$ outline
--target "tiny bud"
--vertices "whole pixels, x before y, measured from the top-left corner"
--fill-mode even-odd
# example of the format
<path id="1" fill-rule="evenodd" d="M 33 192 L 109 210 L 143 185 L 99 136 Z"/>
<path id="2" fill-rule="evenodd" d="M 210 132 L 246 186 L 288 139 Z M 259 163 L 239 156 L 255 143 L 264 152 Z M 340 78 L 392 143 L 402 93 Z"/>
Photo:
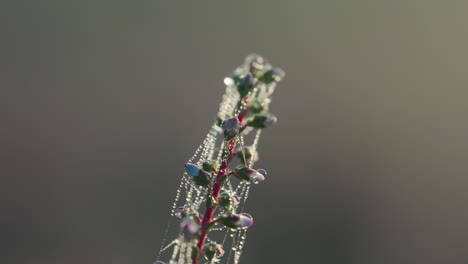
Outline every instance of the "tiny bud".
<path id="1" fill-rule="evenodd" d="M 278 68 L 274 68 L 270 70 L 269 70 L 263 74 L 264 75 L 260 77 L 260 81 L 266 84 L 269 84 L 273 82 L 278 82 L 285 78 L 285 73 L 282 69 Z"/>
<path id="2" fill-rule="evenodd" d="M 180 219 L 181 219 L 181 218 L 186 216 L 186 212 L 187 208 L 185 207 L 178 207 L 175 211 L 174 216 L 175 216 Z"/>
<path id="3" fill-rule="evenodd" d="M 264 126 L 270 126 L 276 123 L 277 122 L 277 118 L 273 114 L 269 113 L 266 115 L 266 119 L 264 124 L 266 125 Z"/>
<path id="4" fill-rule="evenodd" d="M 198 216 L 198 212 L 194 210 L 189 207 L 188 207 L 182 206 L 184 207 L 178 207 L 175 211 L 174 216 L 180 219 L 182 219 L 189 216 L 194 216 L 194 217 Z"/>
<path id="5" fill-rule="evenodd" d="M 242 181 L 249 181 L 256 184 L 264 180 L 266 175 L 266 171 L 262 169 L 258 170 L 255 170 L 247 167 L 243 165 L 238 165 L 233 172 L 233 175 L 238 178 Z"/>
<path id="6" fill-rule="evenodd" d="M 188 162 L 186 163 L 185 164 L 185 168 L 186 172 L 188 175 L 193 177 L 198 176 L 200 172 L 200 168 L 198 167 L 194 164 Z"/>
<path id="7" fill-rule="evenodd" d="M 200 225 L 195 221 L 193 217 L 186 217 L 181 221 L 180 228 L 181 232 L 185 239 L 185 240 L 189 241 L 197 237 L 199 233 L 200 229 Z"/>
<path id="8" fill-rule="evenodd" d="M 260 169 L 253 173 L 250 175 L 250 181 L 255 184 L 257 184 L 265 180 L 266 172 L 266 171 L 262 169 Z"/>
<path id="9" fill-rule="evenodd" d="M 245 97 L 254 87 L 253 82 L 253 77 L 251 73 L 247 73 L 246 75 L 242 76 L 239 77 L 237 83 L 238 91 L 240 95 L 241 98 Z"/>
<path id="10" fill-rule="evenodd" d="M 257 54 L 251 54 L 246 57 L 246 58 L 244 62 L 245 65 L 249 67 L 249 71 L 257 78 L 261 78 L 265 73 L 269 72 L 272 68 L 273 67 L 269 64 L 267 59 Z"/>
<path id="11" fill-rule="evenodd" d="M 241 215 L 240 213 L 240 217 L 238 225 L 243 228 L 249 227 L 253 225 L 253 217 L 250 215 L 246 213 L 242 213 Z"/>
<path id="12" fill-rule="evenodd" d="M 229 228 L 245 228 L 249 227 L 253 225 L 253 219 L 251 215 L 244 213 L 240 214 L 230 213 L 232 212 L 228 212 L 219 217 L 219 221 L 224 225 Z"/>
<path id="13" fill-rule="evenodd" d="M 277 118 L 272 114 L 270 113 L 268 113 L 264 115 L 255 115 L 250 117 L 247 121 L 247 125 L 256 128 L 265 128 L 274 124 L 277 122 Z"/>
<path id="14" fill-rule="evenodd" d="M 253 63 L 262 64 L 263 64 L 267 61 L 262 56 L 258 54 L 253 53 L 248 55 L 247 55 L 245 59 L 244 60 L 244 64 L 249 65 Z"/>
<path id="15" fill-rule="evenodd" d="M 225 252 L 222 245 L 221 244 L 217 244 L 216 247 L 216 257 L 218 258 L 222 257 L 225 253 Z"/>
<path id="16" fill-rule="evenodd" d="M 244 165 L 238 165 L 232 172 L 233 175 L 242 181 L 250 181 L 250 179 L 249 175 L 255 171 L 255 170 L 249 168 Z"/>
<path id="17" fill-rule="evenodd" d="M 210 243 L 205 245 L 204 250 L 205 257 L 207 260 L 215 262 L 215 258 L 221 258 L 224 254 L 225 253 L 222 247 L 222 245 L 214 243 Z"/>
<path id="18" fill-rule="evenodd" d="M 218 198 L 218 204 L 226 210 L 233 210 L 239 203 L 239 199 L 238 197 L 234 195 L 230 195 L 229 193 L 225 192 L 224 192 L 220 194 Z"/>
<path id="19" fill-rule="evenodd" d="M 241 126 L 241 124 L 238 118 L 237 117 L 233 117 L 224 121 L 222 124 L 222 128 L 224 132 L 224 135 L 226 140 L 230 140 L 236 137 L 238 134 L 240 130 Z"/>

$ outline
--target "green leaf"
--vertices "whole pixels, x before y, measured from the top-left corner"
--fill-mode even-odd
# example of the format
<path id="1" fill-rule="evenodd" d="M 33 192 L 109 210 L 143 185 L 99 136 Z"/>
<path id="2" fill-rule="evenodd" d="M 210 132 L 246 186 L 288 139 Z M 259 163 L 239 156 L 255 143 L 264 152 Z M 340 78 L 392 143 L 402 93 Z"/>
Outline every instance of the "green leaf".
<path id="1" fill-rule="evenodd" d="M 213 221 L 209 222 L 208 224 L 206 224 L 205 228 L 206 232 L 208 232 L 216 225 L 217 221 Z"/>
<path id="2" fill-rule="evenodd" d="M 253 113 L 257 114 L 261 113 L 264 109 L 264 107 L 257 101 L 253 101 L 255 102 L 252 102 L 250 106 L 250 109 Z"/>
<path id="3" fill-rule="evenodd" d="M 198 259 L 199 257 L 199 250 L 197 246 L 195 244 L 192 248 L 191 255 L 192 259 Z"/>
<path id="4" fill-rule="evenodd" d="M 230 176 L 226 174 L 224 175 L 221 177 L 220 176 L 219 182 L 222 187 L 225 183 L 226 183 Z"/>
<path id="5" fill-rule="evenodd" d="M 202 169 L 207 172 L 212 172 L 213 168 L 216 169 L 220 168 L 219 167 L 219 164 L 214 161 L 205 161 L 202 165 Z"/>
<path id="6" fill-rule="evenodd" d="M 198 176 L 192 177 L 192 179 L 197 186 L 199 186 L 208 187 L 211 181 L 210 178 L 210 174 L 202 170 L 200 170 L 200 172 Z"/>
<path id="7" fill-rule="evenodd" d="M 258 160 L 258 152 L 251 146 L 245 146 L 247 147 L 237 149 L 237 156 L 241 162 L 241 163 L 246 164 L 250 163 L 250 161 L 257 162 Z"/>
<path id="8" fill-rule="evenodd" d="M 206 201 L 206 205 L 207 207 L 211 207 L 217 203 L 213 196 L 210 193 L 207 197 Z"/>

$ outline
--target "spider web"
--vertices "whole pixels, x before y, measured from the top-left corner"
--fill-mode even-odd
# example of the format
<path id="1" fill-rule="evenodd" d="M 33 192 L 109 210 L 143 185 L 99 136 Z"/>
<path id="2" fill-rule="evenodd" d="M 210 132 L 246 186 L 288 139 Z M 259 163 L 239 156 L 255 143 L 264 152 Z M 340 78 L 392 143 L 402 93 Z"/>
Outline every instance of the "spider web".
<path id="1" fill-rule="evenodd" d="M 195 185 L 189 176 L 184 172 L 181 178 L 172 207 L 168 222 L 158 254 L 157 260 L 169 260 L 168 264 L 178 264 L 191 263 L 192 247 L 197 245 L 193 242 L 186 242 L 180 233 L 179 224 L 180 220 L 175 217 L 176 209 L 180 207 L 190 208 L 199 212 L 204 212 L 208 192 L 212 186 L 207 188 Z M 200 263 L 239 263 L 247 237 L 247 228 L 228 228 L 222 225 L 215 225 L 210 232 L 206 242 L 215 242 L 222 245 L 225 252 L 224 256 L 220 259 L 200 261 Z M 194 154 L 188 161 L 200 167 L 204 161 L 214 160 L 219 164 L 226 158 L 223 154 L 226 148 L 222 129 L 215 122 L 212 126 L 203 142 L 196 150 Z M 219 107 L 218 117 L 224 119 L 236 116 L 246 107 L 246 103 L 238 104 L 240 97 L 236 87 L 227 86 Z M 252 183 L 248 182 L 241 182 L 236 179 L 229 179 L 222 187 L 221 192 L 226 192 L 238 197 L 239 203 L 234 209 L 238 213 L 243 213 Z M 259 83 L 247 96 L 249 102 L 255 100 L 266 110 L 271 102 L 271 96 L 275 89 L 276 82 L 269 84 Z M 237 143 L 241 148 L 248 146 L 256 152 L 262 129 L 255 130 L 249 126 L 236 139 Z M 225 213 L 224 208 L 216 208 L 215 217 Z M 254 165 L 254 159 L 250 159 L 246 165 L 250 168 Z M 234 158 L 231 163 L 235 163 Z"/>

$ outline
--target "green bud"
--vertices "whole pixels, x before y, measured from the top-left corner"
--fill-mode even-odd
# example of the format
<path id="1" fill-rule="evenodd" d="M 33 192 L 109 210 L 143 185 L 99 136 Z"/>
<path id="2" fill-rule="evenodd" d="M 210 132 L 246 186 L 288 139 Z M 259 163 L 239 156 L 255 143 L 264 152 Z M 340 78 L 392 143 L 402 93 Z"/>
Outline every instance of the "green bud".
<path id="1" fill-rule="evenodd" d="M 205 257 L 206 259 L 211 261 L 215 256 L 216 252 L 216 243 L 210 243 L 206 245 L 205 244 L 204 251 Z"/>
<path id="2" fill-rule="evenodd" d="M 248 214 L 244 213 L 240 214 L 236 214 L 231 212 L 228 212 L 219 217 L 219 221 L 224 225 L 229 228 L 239 228 L 239 227 L 243 228 L 250 227 L 253 223 L 253 217 Z"/>
<path id="3" fill-rule="evenodd" d="M 219 205 L 226 210 L 229 211 L 233 210 L 239 203 L 239 200 L 237 196 L 235 195 L 230 195 L 229 193 L 225 192 L 224 192 L 220 194 L 218 198 L 218 205 Z"/>
<path id="4" fill-rule="evenodd" d="M 210 174 L 202 170 L 200 170 L 199 175 L 195 177 L 192 177 L 192 179 L 196 185 L 206 187 L 208 187 L 211 181 L 210 176 Z"/>
<path id="5" fill-rule="evenodd" d="M 249 73 L 244 76 L 241 76 L 236 83 L 238 90 L 239 93 L 241 98 L 245 97 L 249 92 L 253 90 L 254 86 L 253 82 L 253 78 L 251 74 Z"/>
<path id="6" fill-rule="evenodd" d="M 264 73 L 270 70 L 272 66 L 269 64 L 267 59 L 257 54 L 251 54 L 246 57 L 244 64 L 248 66 L 250 71 L 254 77 L 258 78 L 264 75 Z"/>
<path id="7" fill-rule="evenodd" d="M 244 165 L 240 165 L 236 167 L 233 172 L 233 175 L 238 178 L 242 181 L 249 181 L 250 179 L 249 175 L 255 170 L 249 168 Z"/>
<path id="8" fill-rule="evenodd" d="M 206 244 L 203 250 L 205 255 L 205 258 L 210 261 L 212 261 L 216 258 L 221 258 L 224 254 L 225 253 L 222 247 L 222 245 L 214 243 L 210 243 Z"/>
<path id="9" fill-rule="evenodd" d="M 223 119 L 218 116 L 217 115 L 215 122 L 217 126 L 221 127 L 222 123 L 223 123 Z"/>
<path id="10" fill-rule="evenodd" d="M 238 215 L 231 212 L 228 212 L 220 216 L 219 221 L 225 226 L 229 228 L 235 228 L 239 227 L 235 224 L 240 220 L 240 217 Z"/>
<path id="11" fill-rule="evenodd" d="M 236 117 L 225 120 L 224 123 L 223 121 L 222 127 L 224 134 L 226 140 L 230 140 L 236 137 L 238 134 L 240 130 L 241 126 L 241 124 L 238 118 Z"/>
<path id="12" fill-rule="evenodd" d="M 266 172 L 264 169 L 256 170 L 249 168 L 244 165 L 240 165 L 236 167 L 236 168 L 232 173 L 235 177 L 239 178 L 242 181 L 248 181 L 253 183 L 256 184 L 265 180 Z"/>
<path id="13" fill-rule="evenodd" d="M 247 119 L 247 125 L 256 128 L 265 128 L 272 125 L 276 123 L 277 119 L 273 114 L 269 113 L 266 114 L 258 115 L 251 116 L 251 117 Z"/>
<path id="14" fill-rule="evenodd" d="M 265 72 L 259 79 L 262 82 L 266 84 L 269 84 L 273 82 L 278 82 L 285 78 L 285 73 L 282 69 L 278 68 L 274 68 Z"/>

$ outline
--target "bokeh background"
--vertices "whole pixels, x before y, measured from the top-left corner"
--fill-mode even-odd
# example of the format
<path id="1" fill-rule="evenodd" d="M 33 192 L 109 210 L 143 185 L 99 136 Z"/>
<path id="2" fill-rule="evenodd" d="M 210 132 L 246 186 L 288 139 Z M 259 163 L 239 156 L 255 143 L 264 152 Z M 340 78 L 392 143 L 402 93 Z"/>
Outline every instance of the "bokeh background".
<path id="1" fill-rule="evenodd" d="M 1 236 L 1 263 L 70 264 L 99 264 L 154 263 L 184 163 L 202 141 L 210 126 L 224 90 L 222 80 L 251 52 L 261 53 L 286 71 L 287 76 L 275 93 L 271 109 L 279 118 L 278 124 L 264 133 L 260 143 L 261 166 L 269 170 L 268 179 L 250 193 L 247 209 L 254 215 L 256 224 L 250 231 L 241 263 L 393 264 L 416 263 L 468 263 L 468 103 L 468 1 L 399 0 L 390 1 L 333 0 L 305 1 L 2 1 L 0 10 L 1 46 L 0 78 Z"/>

